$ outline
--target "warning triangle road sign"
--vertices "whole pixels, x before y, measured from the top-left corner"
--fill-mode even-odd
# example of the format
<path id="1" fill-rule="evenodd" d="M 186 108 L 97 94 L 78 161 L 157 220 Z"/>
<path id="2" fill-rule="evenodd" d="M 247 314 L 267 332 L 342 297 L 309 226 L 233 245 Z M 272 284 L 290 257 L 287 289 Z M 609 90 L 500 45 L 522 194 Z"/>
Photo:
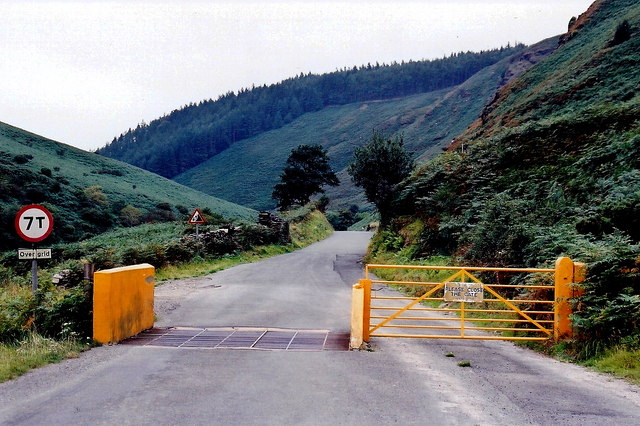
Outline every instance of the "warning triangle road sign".
<path id="1" fill-rule="evenodd" d="M 206 223 L 206 221 L 203 216 L 199 210 L 200 209 L 195 209 L 190 218 L 188 222 L 190 224 L 202 224 Z"/>

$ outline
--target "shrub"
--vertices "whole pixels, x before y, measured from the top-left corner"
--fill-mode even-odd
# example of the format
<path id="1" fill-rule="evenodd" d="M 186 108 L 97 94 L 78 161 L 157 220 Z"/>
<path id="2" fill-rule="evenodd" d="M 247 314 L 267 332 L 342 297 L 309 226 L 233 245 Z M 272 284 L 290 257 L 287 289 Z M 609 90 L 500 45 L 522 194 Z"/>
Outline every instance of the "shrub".
<path id="1" fill-rule="evenodd" d="M 157 208 L 148 212 L 144 219 L 144 222 L 169 222 L 176 221 L 177 219 L 174 213 L 169 209 L 169 210 Z"/>
<path id="2" fill-rule="evenodd" d="M 218 256 L 235 252 L 239 249 L 238 243 L 234 240 L 233 235 L 234 234 L 233 230 L 220 229 L 215 231 L 209 231 L 201 236 L 205 254 L 212 256 Z"/>
<path id="3" fill-rule="evenodd" d="M 118 255 L 115 249 L 111 248 L 97 248 L 93 253 L 88 256 L 88 261 L 93 264 L 96 271 L 106 269 L 110 269 L 122 264 L 121 260 Z"/>
<path id="4" fill-rule="evenodd" d="M 167 263 L 171 263 L 173 264 L 177 263 L 186 262 L 192 259 L 198 251 L 196 247 L 191 247 L 186 243 L 178 241 L 168 243 L 166 246 L 165 253 Z"/>
<path id="5" fill-rule="evenodd" d="M 28 286 L 12 286 L 9 288 L 5 287 L 4 291 L 0 292 L 0 342 L 12 342 L 24 336 L 28 330 L 31 323 L 32 313 L 34 302 L 29 290 Z"/>
<path id="6" fill-rule="evenodd" d="M 162 203 L 158 203 L 156 206 L 157 209 L 167 211 L 171 211 L 172 209 L 171 204 L 170 204 L 166 202 L 160 202 Z"/>
<path id="7" fill-rule="evenodd" d="M 255 246 L 271 244 L 275 244 L 279 242 L 279 233 L 265 226 L 257 225 L 252 225 L 250 226 L 243 226 L 237 234 L 236 238 L 241 249 L 248 249 Z"/>
<path id="8" fill-rule="evenodd" d="M 94 185 L 86 188 L 83 191 L 85 198 L 92 204 L 103 206 L 108 204 L 108 197 L 104 193 L 101 186 Z"/>
<path id="9" fill-rule="evenodd" d="M 58 274 L 63 276 L 63 281 L 59 283 L 56 283 L 51 280 L 52 284 L 69 288 L 84 285 L 84 273 L 83 262 L 75 257 L 75 259 L 64 261 L 60 263 L 50 270 L 54 275 Z"/>
<path id="10" fill-rule="evenodd" d="M 88 289 L 83 286 L 60 291 L 41 291 L 36 294 L 35 325 L 36 331 L 44 336 L 57 338 L 92 337 L 92 300 Z"/>
<path id="11" fill-rule="evenodd" d="M 626 20 L 622 21 L 617 27 L 613 38 L 611 42 L 610 41 L 610 46 L 615 46 L 627 41 L 631 38 L 631 28 L 629 22 Z"/>
<path id="12" fill-rule="evenodd" d="M 121 209 L 119 215 L 121 223 L 125 226 L 132 227 L 140 224 L 142 219 L 142 214 L 141 210 L 131 205 L 127 205 Z"/>
<path id="13" fill-rule="evenodd" d="M 153 243 L 141 247 L 137 247 L 126 249 L 122 255 L 122 262 L 126 265 L 131 265 L 144 263 L 148 263 L 156 267 L 164 266 L 167 262 L 166 249 L 161 244 Z"/>
<path id="14" fill-rule="evenodd" d="M 339 212 L 331 211 L 326 214 L 328 220 L 336 231 L 345 231 L 352 225 L 359 221 L 359 217 L 358 215 L 359 209 L 357 205 L 353 205 L 348 209 L 344 209 Z"/>
<path id="15" fill-rule="evenodd" d="M 14 157 L 14 161 L 18 164 L 25 164 L 30 161 L 33 157 L 32 155 L 24 154 L 19 154 L 21 155 L 17 155 Z"/>
<path id="16" fill-rule="evenodd" d="M 526 217 L 531 209 L 530 202 L 523 200 L 515 200 L 504 194 L 498 194 L 494 199 L 487 203 L 479 220 L 466 235 L 463 239 L 463 243 L 468 247 L 464 257 L 476 263 L 489 264 L 497 266 L 522 266 L 525 260 L 523 250 L 532 240 L 530 219 Z"/>
<path id="17" fill-rule="evenodd" d="M 119 169 L 102 168 L 91 172 L 97 174 L 106 174 L 116 176 L 124 176 L 124 172 L 123 172 Z"/>

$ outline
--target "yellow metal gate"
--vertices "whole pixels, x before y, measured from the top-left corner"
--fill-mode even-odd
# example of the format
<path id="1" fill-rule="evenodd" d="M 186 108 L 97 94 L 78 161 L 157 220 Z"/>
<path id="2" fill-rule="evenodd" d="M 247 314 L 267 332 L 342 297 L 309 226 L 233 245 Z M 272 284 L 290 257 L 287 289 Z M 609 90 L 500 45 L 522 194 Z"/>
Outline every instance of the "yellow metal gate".
<path id="1" fill-rule="evenodd" d="M 553 269 L 463 267 L 445 266 L 369 265 L 365 267 L 365 277 L 354 286 L 353 295 L 351 347 L 356 348 L 373 337 L 394 337 L 450 339 L 516 340 L 544 340 L 570 337 L 572 333 L 570 318 L 571 310 L 571 299 L 578 296 L 580 289 L 572 284 L 584 280 L 584 264 L 575 263 L 568 258 L 559 258 Z M 404 281 L 383 280 L 372 277 L 372 270 L 395 269 L 412 270 L 428 278 Z M 392 290 L 392 286 L 404 286 L 406 295 L 400 295 Z"/>

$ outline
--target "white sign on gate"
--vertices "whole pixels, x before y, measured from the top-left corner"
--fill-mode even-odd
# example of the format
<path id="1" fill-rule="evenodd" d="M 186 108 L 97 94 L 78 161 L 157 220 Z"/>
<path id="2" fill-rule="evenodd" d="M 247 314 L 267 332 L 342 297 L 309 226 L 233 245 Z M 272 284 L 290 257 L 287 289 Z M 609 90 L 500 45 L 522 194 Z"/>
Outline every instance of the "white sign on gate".
<path id="1" fill-rule="evenodd" d="M 482 283 L 470 282 L 446 282 L 444 286 L 444 300 L 450 302 L 483 302 L 483 287 Z"/>

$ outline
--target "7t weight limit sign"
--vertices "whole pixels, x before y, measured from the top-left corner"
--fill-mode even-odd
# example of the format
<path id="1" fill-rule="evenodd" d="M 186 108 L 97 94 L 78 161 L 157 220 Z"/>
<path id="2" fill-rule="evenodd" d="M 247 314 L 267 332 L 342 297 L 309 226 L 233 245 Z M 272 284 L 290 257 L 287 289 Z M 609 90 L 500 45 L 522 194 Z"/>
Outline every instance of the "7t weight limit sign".
<path id="1" fill-rule="evenodd" d="M 43 240 L 51 234 L 53 227 L 53 218 L 51 214 L 45 207 L 38 205 L 28 205 L 20 209 L 15 218 L 15 228 L 19 236 L 23 239 L 29 242 L 35 243 Z M 19 256 L 32 259 L 32 293 L 35 294 L 38 288 L 37 267 L 37 260 L 39 257 L 39 250 L 36 249 L 34 243 L 34 249 L 30 251 L 29 250 L 19 251 Z M 50 252 L 45 256 L 45 252 L 41 252 L 41 258 L 50 258 Z"/>
<path id="2" fill-rule="evenodd" d="M 22 208 L 15 217 L 15 227 L 17 232 L 21 238 L 29 242 L 38 242 L 43 240 L 49 236 L 53 228 L 53 218 L 50 212 L 45 207 L 38 205 L 29 205 Z"/>

